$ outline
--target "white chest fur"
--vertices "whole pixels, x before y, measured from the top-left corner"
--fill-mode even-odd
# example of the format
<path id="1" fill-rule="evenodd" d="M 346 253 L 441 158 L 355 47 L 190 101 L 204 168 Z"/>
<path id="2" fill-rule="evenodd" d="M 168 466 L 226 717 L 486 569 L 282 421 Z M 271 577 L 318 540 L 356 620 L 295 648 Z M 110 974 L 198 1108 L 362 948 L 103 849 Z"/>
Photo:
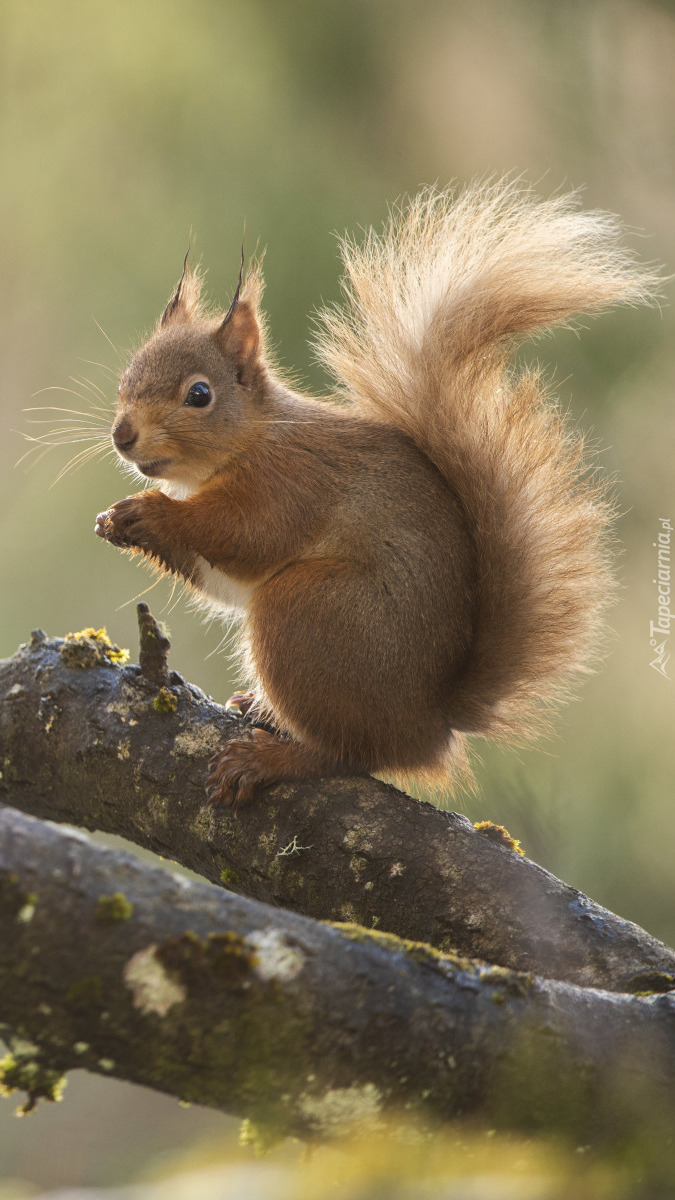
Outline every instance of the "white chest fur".
<path id="1" fill-rule="evenodd" d="M 223 571 L 210 565 L 203 557 L 199 556 L 196 561 L 196 579 L 197 589 L 212 607 L 229 614 L 246 611 L 254 587 L 242 583 L 230 577 Z M 166 480 L 161 482 L 160 489 L 174 500 L 185 500 L 194 493 L 194 486 Z"/>
<path id="2" fill-rule="evenodd" d="M 245 611 L 253 591 L 253 586 L 242 583 L 230 577 L 221 570 L 210 565 L 201 555 L 196 562 L 198 586 L 198 591 L 209 600 L 212 605 L 222 611 L 228 613 Z"/>
<path id="3" fill-rule="evenodd" d="M 169 480 L 161 480 L 159 484 L 159 490 L 171 498 L 177 500 L 185 500 L 194 494 L 195 490 L 195 486 L 185 483 L 181 483 Z"/>

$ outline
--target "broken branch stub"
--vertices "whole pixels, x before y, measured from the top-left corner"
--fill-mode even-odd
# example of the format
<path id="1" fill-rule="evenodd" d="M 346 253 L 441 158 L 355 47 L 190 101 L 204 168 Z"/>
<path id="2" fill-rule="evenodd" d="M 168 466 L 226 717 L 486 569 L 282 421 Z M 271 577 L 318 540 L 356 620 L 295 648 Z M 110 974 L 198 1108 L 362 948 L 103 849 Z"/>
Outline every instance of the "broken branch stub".
<path id="1" fill-rule="evenodd" d="M 139 661 L 141 672 L 145 678 L 159 688 L 168 686 L 170 682 L 170 673 L 168 663 L 168 655 L 171 643 L 144 602 L 140 602 L 136 605 L 140 640 Z"/>

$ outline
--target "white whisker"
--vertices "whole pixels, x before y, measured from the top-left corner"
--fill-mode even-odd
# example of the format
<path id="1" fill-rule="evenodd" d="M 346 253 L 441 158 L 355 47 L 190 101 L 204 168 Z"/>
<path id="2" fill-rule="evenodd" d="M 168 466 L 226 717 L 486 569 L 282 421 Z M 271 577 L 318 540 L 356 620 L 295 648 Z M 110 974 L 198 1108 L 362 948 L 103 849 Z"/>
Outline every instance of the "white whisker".
<path id="1" fill-rule="evenodd" d="M 187 590 L 187 586 L 185 581 L 180 581 L 176 578 L 174 578 L 173 584 L 170 595 L 167 602 L 162 610 L 162 614 L 166 612 L 167 616 L 170 616 L 174 609 L 183 598 Z M 174 593 L 179 581 L 182 585 L 177 597 L 172 603 Z"/>
<path id="2" fill-rule="evenodd" d="M 59 391 L 75 396 L 80 399 L 92 409 L 104 411 L 101 407 L 97 405 L 93 402 L 92 397 L 70 388 L 57 385 L 49 385 L 33 393 L 33 397 L 38 396 L 46 392 L 54 390 Z"/>
<path id="3" fill-rule="evenodd" d="M 172 584 L 170 592 L 166 602 L 162 609 L 162 614 L 168 610 L 167 616 L 172 612 L 175 605 L 181 598 L 183 593 L 183 588 L 179 594 L 176 601 L 172 606 L 173 598 L 179 581 L 177 577 L 173 575 L 172 580 Z"/>
<path id="4" fill-rule="evenodd" d="M 109 408 L 113 408 L 109 398 L 100 386 L 86 376 L 82 376 L 82 381 L 78 381 L 77 377 L 69 377 L 77 383 L 82 383 L 86 384 L 95 391 Z"/>
<path id="5" fill-rule="evenodd" d="M 31 406 L 24 409 L 21 411 L 28 412 L 44 411 L 62 413 L 69 413 L 80 416 L 92 421 L 96 420 L 100 423 L 99 418 L 94 415 L 91 411 L 87 412 L 83 412 L 79 410 L 57 406 Z"/>
<path id="6" fill-rule="evenodd" d="M 88 404 L 95 411 L 108 414 L 111 410 L 111 406 L 104 394 L 99 395 L 94 389 L 92 384 L 83 377 L 68 376 L 71 382 L 75 383 L 77 387 L 84 389 Z M 100 403 L 102 398 L 105 404 Z"/>
<path id="7" fill-rule="evenodd" d="M 82 423 L 81 419 L 62 417 L 61 421 L 66 428 L 74 427 L 81 430 L 90 430 L 102 435 L 109 431 L 99 423 L 88 422 Z M 54 424 L 57 418 L 52 417 L 48 418 L 31 418 L 25 422 L 31 425 Z"/>
<path id="8" fill-rule="evenodd" d="M 106 364 L 104 364 L 95 360 L 91 360 L 80 357 L 79 361 L 80 361 L 89 365 L 93 365 L 108 372 L 111 376 L 113 381 L 117 380 L 119 375 L 118 371 Z"/>
<path id="9" fill-rule="evenodd" d="M 26 470 L 34 468 L 37 464 L 50 450 L 52 446 L 44 446 L 41 442 L 30 446 L 16 462 L 14 465 L 15 470 L 19 466 L 32 455 L 36 455 L 32 462 L 28 463 Z"/>
<path id="10" fill-rule="evenodd" d="M 109 344 L 120 361 L 122 361 L 122 356 L 110 338 L 95 317 L 91 317 L 99 330 Z"/>
<path id="11" fill-rule="evenodd" d="M 81 441 L 91 442 L 108 440 L 108 435 L 103 432 L 93 432 L 89 429 L 76 428 L 54 429 L 38 435 L 29 434 L 25 431 L 13 431 L 21 434 L 26 440 L 46 445 L 63 445 Z"/>
<path id="12" fill-rule="evenodd" d="M 212 651 L 209 652 L 205 657 L 204 661 L 208 661 L 213 656 L 221 652 L 229 640 L 230 634 L 230 629 L 228 628 Z"/>
<path id="13" fill-rule="evenodd" d="M 136 602 L 156 587 L 161 581 L 162 576 L 158 576 L 148 587 L 133 597 L 119 605 L 115 610 L 117 612 L 126 607 Z"/>
<path id="14" fill-rule="evenodd" d="M 100 454 L 105 452 L 105 447 L 102 445 L 95 445 L 86 447 L 71 458 L 67 464 L 62 468 L 50 486 L 51 489 L 63 478 L 77 467 L 81 466 L 90 459 L 96 457 Z"/>

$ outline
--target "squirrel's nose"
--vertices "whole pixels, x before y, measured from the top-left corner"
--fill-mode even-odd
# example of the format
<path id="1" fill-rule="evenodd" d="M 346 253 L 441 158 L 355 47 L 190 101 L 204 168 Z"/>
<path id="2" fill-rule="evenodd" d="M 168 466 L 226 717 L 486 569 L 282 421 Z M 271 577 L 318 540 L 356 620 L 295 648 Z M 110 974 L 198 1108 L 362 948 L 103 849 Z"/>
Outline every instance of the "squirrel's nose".
<path id="1" fill-rule="evenodd" d="M 128 418 L 122 417 L 115 425 L 112 430 L 112 439 L 117 449 L 124 452 L 131 450 L 138 438 L 138 434 L 133 428 Z"/>

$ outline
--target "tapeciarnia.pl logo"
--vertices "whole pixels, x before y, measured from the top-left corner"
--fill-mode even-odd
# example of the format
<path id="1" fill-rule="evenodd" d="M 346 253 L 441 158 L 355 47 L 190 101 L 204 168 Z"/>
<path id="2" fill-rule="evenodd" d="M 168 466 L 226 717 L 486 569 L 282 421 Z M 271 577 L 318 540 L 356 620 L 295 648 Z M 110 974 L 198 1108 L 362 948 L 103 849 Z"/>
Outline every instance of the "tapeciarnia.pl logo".
<path id="1" fill-rule="evenodd" d="M 670 623 L 673 618 L 670 607 L 671 601 L 671 549 L 672 522 L 666 518 L 659 518 L 660 528 L 657 542 L 652 544 L 657 551 L 657 577 L 652 582 L 657 585 L 658 595 L 658 616 L 656 621 L 650 621 L 650 645 L 655 652 L 655 656 L 649 665 L 665 677 L 670 678 L 666 670 L 670 655 L 667 646 L 670 634 Z"/>

